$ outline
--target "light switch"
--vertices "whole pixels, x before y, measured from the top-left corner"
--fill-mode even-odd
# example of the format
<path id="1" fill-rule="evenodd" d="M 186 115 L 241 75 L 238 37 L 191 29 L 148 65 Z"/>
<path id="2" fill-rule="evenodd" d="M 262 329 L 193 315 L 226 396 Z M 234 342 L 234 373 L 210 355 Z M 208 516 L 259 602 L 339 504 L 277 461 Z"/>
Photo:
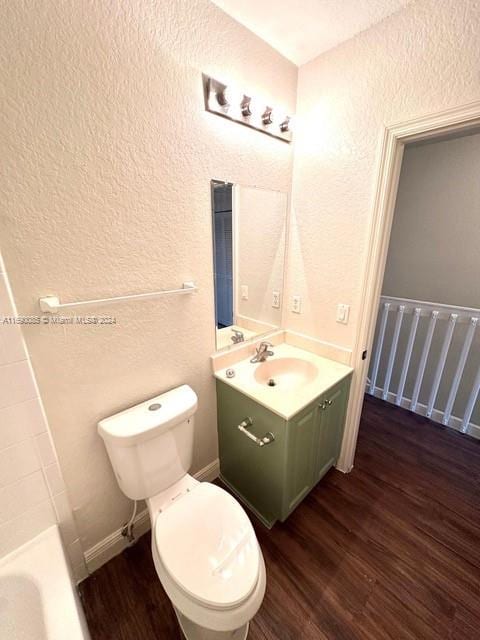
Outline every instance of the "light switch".
<path id="1" fill-rule="evenodd" d="M 272 307 L 277 309 L 280 308 L 280 292 L 275 290 L 272 293 Z"/>
<path id="2" fill-rule="evenodd" d="M 345 304 L 337 304 L 336 322 L 346 324 L 348 324 L 350 306 Z"/>
<path id="3" fill-rule="evenodd" d="M 300 314 L 301 312 L 301 296 L 297 295 L 296 295 L 292 297 L 292 312 Z"/>
<path id="4" fill-rule="evenodd" d="M 248 286 L 246 285 L 241 285 L 241 298 L 244 300 L 248 300 Z"/>

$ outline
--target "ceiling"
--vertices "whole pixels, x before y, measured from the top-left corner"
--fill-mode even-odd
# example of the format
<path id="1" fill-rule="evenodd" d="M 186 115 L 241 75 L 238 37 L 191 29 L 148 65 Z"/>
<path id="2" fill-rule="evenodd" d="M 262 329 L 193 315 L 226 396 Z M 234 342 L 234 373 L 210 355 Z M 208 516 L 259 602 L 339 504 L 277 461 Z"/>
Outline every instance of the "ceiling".
<path id="1" fill-rule="evenodd" d="M 236 20 L 248 28 L 297 65 L 301 65 L 342 42 L 367 29 L 408 4 L 412 0 L 224 0 L 213 0 L 214 3 Z"/>

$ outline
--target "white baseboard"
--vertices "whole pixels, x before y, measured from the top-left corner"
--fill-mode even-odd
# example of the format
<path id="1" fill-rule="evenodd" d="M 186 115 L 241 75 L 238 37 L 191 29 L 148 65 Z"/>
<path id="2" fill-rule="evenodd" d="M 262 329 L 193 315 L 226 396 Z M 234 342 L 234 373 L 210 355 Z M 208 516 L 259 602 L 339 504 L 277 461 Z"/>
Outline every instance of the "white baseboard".
<path id="1" fill-rule="evenodd" d="M 118 529 L 86 551 L 84 554 L 87 567 L 89 574 L 93 572 L 128 547 L 129 543 L 122 534 L 122 528 Z M 193 475 L 198 481 L 211 481 L 218 477 L 219 473 L 219 460 L 217 459 Z M 140 537 L 150 529 L 150 521 L 148 511 L 149 510 L 145 509 L 137 514 L 134 523 L 134 532 L 136 538 Z"/>
<path id="2" fill-rule="evenodd" d="M 122 534 L 123 526 L 103 539 L 92 547 L 86 550 L 84 554 L 85 560 L 89 574 L 95 571 L 111 559 L 120 553 L 129 546 L 127 539 Z M 148 510 L 144 508 L 136 517 L 134 521 L 134 532 L 136 539 L 149 530 L 150 524 Z"/>
<path id="3" fill-rule="evenodd" d="M 448 425 L 444 425 L 443 422 L 444 412 L 439 410 L 434 409 L 432 413 L 431 420 L 443 426 L 447 426 L 461 432 L 462 430 L 462 419 L 452 415 L 450 418 Z M 383 399 L 392 404 L 396 404 L 396 394 L 392 392 L 389 392 L 386 399 L 383 396 L 383 389 L 376 386 L 373 396 Z M 480 426 L 470 423 L 467 429 L 466 433 L 475 438 L 480 439 Z M 418 402 L 414 413 L 424 416 L 426 416 L 427 410 L 427 405 Z M 410 398 L 403 397 L 399 406 L 410 410 L 411 400 Z M 368 389 L 367 390 L 368 394 L 372 395 Z"/>
<path id="4" fill-rule="evenodd" d="M 194 478 L 201 482 L 210 482 L 214 480 L 219 476 L 220 470 L 219 463 L 219 459 L 217 458 L 208 465 L 203 468 L 194 474 Z"/>

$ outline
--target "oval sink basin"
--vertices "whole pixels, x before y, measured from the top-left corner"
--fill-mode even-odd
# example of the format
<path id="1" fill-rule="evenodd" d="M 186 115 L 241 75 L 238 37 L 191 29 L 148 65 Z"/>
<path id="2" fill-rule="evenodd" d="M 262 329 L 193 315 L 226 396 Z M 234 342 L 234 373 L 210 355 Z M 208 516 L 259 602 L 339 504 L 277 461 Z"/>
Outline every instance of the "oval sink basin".
<path id="1" fill-rule="evenodd" d="M 294 390 L 304 385 L 312 382 L 318 374 L 318 368 L 312 363 L 305 360 L 294 358 L 279 358 L 274 360 L 266 361 L 258 366 L 255 371 L 254 376 L 257 383 L 279 389 L 283 391 Z"/>

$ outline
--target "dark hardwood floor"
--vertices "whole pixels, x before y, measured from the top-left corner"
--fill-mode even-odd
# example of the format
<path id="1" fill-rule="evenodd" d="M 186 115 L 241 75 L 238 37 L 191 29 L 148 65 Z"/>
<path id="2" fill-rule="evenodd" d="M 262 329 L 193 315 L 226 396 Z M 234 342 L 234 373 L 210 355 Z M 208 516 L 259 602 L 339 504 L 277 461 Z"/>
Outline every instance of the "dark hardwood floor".
<path id="1" fill-rule="evenodd" d="M 249 640 L 324 640 L 359 639 L 426 640 L 471 640 L 480 638 L 480 442 L 369 396 L 365 403 L 354 470 L 348 476 L 332 470 L 284 524 L 278 524 L 270 531 L 254 523 L 267 566 L 267 590 L 263 605 L 251 625 Z M 104 566 L 79 586 L 93 640 L 176 640 L 181 638 L 172 608 L 160 585 L 151 558 L 149 534 L 145 536 L 133 547 Z"/>

